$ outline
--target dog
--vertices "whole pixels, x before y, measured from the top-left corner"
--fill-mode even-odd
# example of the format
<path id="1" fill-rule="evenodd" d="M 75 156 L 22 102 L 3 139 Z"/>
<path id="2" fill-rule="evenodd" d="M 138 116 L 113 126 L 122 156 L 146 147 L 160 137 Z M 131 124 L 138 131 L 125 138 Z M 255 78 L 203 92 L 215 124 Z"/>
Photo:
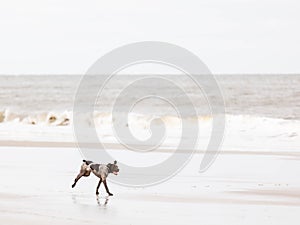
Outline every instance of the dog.
<path id="1" fill-rule="evenodd" d="M 73 189 L 76 185 L 76 184 L 81 177 L 86 177 L 90 176 L 91 172 L 96 176 L 100 178 L 99 182 L 96 189 L 96 195 L 99 195 L 99 189 L 102 182 L 103 182 L 107 193 L 109 196 L 113 196 L 113 195 L 109 190 L 106 179 L 110 173 L 113 173 L 114 175 L 118 175 L 119 171 L 120 171 L 117 164 L 117 161 L 114 161 L 114 163 L 108 163 L 107 165 L 94 163 L 93 161 L 83 160 L 83 164 L 81 166 L 80 171 L 76 178 L 75 179 L 73 184 L 72 187 Z"/>

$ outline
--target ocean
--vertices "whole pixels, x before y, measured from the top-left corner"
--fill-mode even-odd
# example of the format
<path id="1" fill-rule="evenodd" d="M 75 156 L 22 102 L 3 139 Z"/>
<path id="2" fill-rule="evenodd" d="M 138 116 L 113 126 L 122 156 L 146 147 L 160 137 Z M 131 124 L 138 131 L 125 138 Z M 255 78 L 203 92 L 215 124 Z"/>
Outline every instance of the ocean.
<path id="1" fill-rule="evenodd" d="M 300 119 L 300 75 L 220 75 L 215 76 L 223 95 L 226 114 L 231 115 L 245 115 L 296 120 Z M 70 75 L 56 75 L 49 76 L 45 75 L 37 76 L 19 75 L 21 76 L 0 76 L 0 117 L 2 117 L 2 122 L 19 117 L 20 121 L 29 116 L 33 117 L 39 114 L 71 112 L 74 104 L 74 98 L 82 76 Z M 115 77 L 106 85 L 96 103 L 95 110 L 101 113 L 110 113 L 115 100 L 123 89 L 131 82 L 139 78 L 136 76 L 129 76 L 121 75 Z M 206 116 L 210 113 L 205 96 L 201 92 L 189 78 L 185 76 L 171 76 L 165 76 L 171 81 L 176 83 L 180 86 L 184 87 L 184 93 L 190 97 L 197 111 L 197 116 Z M 172 107 L 162 101 L 148 99 L 134 108 L 134 112 L 138 114 L 153 115 L 162 116 L 175 115 L 176 113 Z M 185 98 L 175 89 L 158 85 L 161 88 L 169 88 L 164 91 L 167 98 L 176 102 L 176 107 L 186 105 Z M 137 95 L 143 95 L 143 90 L 153 88 L 154 84 L 142 83 L 141 86 L 137 91 Z M 101 88 L 104 83 L 91 83 L 91 88 Z M 123 103 L 124 105 L 131 104 L 130 99 L 126 99 Z M 160 90 L 156 90 L 159 96 Z M 205 85 L 205 79 L 202 84 Z M 88 89 L 86 95 L 88 97 Z M 86 101 L 83 97 L 82 101 Z"/>
<path id="2" fill-rule="evenodd" d="M 176 85 L 169 85 L 163 81 L 157 81 L 162 77 L 152 76 L 154 80 L 140 83 L 136 86 L 131 86 L 135 81 L 143 79 L 139 76 L 119 75 L 110 79 L 108 83 L 91 82 L 78 101 L 83 104 L 89 99 L 92 89 L 101 90 L 98 97 L 95 101 L 94 111 L 85 115 L 87 123 L 95 126 L 99 140 L 106 143 L 120 143 L 119 138 L 112 126 L 117 118 L 112 112 L 115 106 L 116 99 L 121 99 L 118 103 L 117 111 L 121 111 L 131 109 L 127 120 L 119 126 L 121 131 L 131 132 L 138 143 L 151 137 L 153 130 L 152 124 L 158 126 L 160 132 L 164 129 L 155 119 L 159 118 L 164 124 L 166 131 L 162 146 L 173 148 L 183 140 L 181 126 L 183 120 L 192 126 L 199 123 L 198 142 L 198 149 L 205 149 L 209 141 L 215 134 L 211 133 L 213 118 L 210 112 L 210 106 L 206 97 L 215 100 L 213 87 L 208 88 L 209 93 L 204 93 L 186 76 L 163 76 L 167 81 Z M 225 129 L 222 145 L 222 150 L 252 151 L 299 151 L 300 147 L 300 75 L 217 75 L 216 79 L 223 96 L 225 108 Z M 22 75 L 18 76 L 0 76 L 0 141 L 20 141 L 72 143 L 76 142 L 73 128 L 74 123 L 72 111 L 76 94 L 82 77 L 76 75 L 35 76 Z M 123 91 L 129 87 L 133 90 L 132 95 L 126 95 Z M 210 85 L 204 78 L 200 85 L 206 86 Z M 178 113 L 178 109 L 185 111 L 183 118 Z M 190 99 L 193 105 L 188 104 L 186 96 Z M 165 98 L 155 98 L 162 93 Z M 152 94 L 141 98 L 148 93 Z M 139 101 L 135 100 L 141 97 Z"/>

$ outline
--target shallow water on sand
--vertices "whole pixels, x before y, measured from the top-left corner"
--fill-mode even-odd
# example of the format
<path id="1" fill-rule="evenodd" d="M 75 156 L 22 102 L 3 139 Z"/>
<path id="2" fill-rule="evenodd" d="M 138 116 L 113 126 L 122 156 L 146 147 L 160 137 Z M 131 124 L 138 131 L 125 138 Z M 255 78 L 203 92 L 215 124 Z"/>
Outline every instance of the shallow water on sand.
<path id="1" fill-rule="evenodd" d="M 0 147 L 0 174 L 1 178 L 0 189 L 0 221 L 4 224 L 100 224 L 197 224 L 201 223 L 208 224 L 298 224 L 300 209 L 299 193 L 300 182 L 298 178 L 300 169 L 299 158 L 295 156 L 257 155 L 253 154 L 238 155 L 234 154 L 220 155 L 214 165 L 206 173 L 198 174 L 199 162 L 199 156 L 195 156 L 185 169 L 170 180 L 156 186 L 145 188 L 131 188 L 119 186 L 109 181 L 108 185 L 115 196 L 107 197 L 104 191 L 104 187 L 100 187 L 100 197 L 95 196 L 97 179 L 93 176 L 80 180 L 74 190 L 70 188 L 71 184 L 78 171 L 81 159 L 80 155 L 76 149 L 52 148 L 32 148 Z M 120 172 L 119 176 L 130 176 Z"/>

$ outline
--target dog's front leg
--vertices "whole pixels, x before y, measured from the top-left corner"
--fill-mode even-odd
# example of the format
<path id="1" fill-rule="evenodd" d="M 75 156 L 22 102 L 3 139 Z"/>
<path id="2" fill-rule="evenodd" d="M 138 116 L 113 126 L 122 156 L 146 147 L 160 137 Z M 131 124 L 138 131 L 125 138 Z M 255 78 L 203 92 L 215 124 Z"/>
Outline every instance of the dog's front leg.
<path id="1" fill-rule="evenodd" d="M 104 185 L 107 193 L 108 193 L 109 196 L 113 196 L 112 192 L 111 194 L 110 192 L 107 185 L 106 179 L 104 180 L 103 181 Z"/>
<path id="2" fill-rule="evenodd" d="M 96 195 L 99 195 L 99 189 L 102 181 L 101 177 L 100 179 L 96 189 Z"/>
<path id="3" fill-rule="evenodd" d="M 75 178 L 74 183 L 72 186 L 72 188 L 74 188 L 79 179 L 84 175 L 83 173 L 79 173 L 77 177 Z"/>

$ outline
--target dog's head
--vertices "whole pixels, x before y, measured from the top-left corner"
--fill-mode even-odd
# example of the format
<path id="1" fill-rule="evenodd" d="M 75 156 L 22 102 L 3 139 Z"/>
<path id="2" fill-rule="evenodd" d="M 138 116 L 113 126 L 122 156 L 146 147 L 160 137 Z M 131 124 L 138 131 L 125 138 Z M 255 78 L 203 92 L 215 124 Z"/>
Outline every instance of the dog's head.
<path id="1" fill-rule="evenodd" d="M 108 169 L 109 167 L 109 172 L 115 174 L 113 175 L 118 175 L 119 169 L 117 163 L 117 161 L 113 161 L 115 162 L 112 164 L 111 163 L 107 164 Z"/>

